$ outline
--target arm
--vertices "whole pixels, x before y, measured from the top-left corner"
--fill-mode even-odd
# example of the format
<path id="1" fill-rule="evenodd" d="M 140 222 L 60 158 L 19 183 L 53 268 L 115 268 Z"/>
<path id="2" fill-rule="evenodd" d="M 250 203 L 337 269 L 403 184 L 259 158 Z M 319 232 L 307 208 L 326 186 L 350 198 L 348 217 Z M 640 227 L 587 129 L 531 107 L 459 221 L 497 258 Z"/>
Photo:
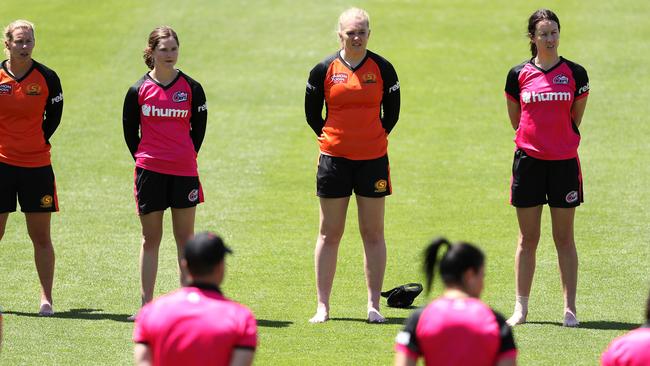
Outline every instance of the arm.
<path id="1" fill-rule="evenodd" d="M 575 101 L 574 102 L 571 109 L 571 117 L 574 124 L 578 127 L 580 126 L 582 118 L 583 117 L 587 102 L 587 96 L 584 97 Z"/>
<path id="2" fill-rule="evenodd" d="M 247 349 L 241 348 L 233 351 L 232 357 L 230 362 L 230 366 L 248 366 L 252 365 L 255 350 L 251 349 Z"/>
<path id="3" fill-rule="evenodd" d="M 406 353 L 398 351 L 395 357 L 395 361 L 394 365 L 397 366 L 415 366 L 417 362 L 417 361 L 409 357 Z"/>
<path id="4" fill-rule="evenodd" d="M 42 73 L 45 77 L 49 92 L 44 112 L 42 127 L 45 139 L 49 144 L 49 140 L 59 125 L 61 120 L 63 108 L 63 94 L 59 77 L 52 71 Z"/>
<path id="5" fill-rule="evenodd" d="M 322 112 L 324 103 L 324 81 L 327 71 L 328 66 L 320 63 L 311 70 L 306 87 L 304 106 L 306 121 L 318 137 L 322 134 L 322 130 L 325 124 L 325 121 L 322 116 Z"/>
<path id="6" fill-rule="evenodd" d="M 124 138 L 127 145 L 132 156 L 135 161 L 135 154 L 141 139 L 139 131 L 140 131 L 140 107 L 138 101 L 138 89 L 135 87 L 130 87 L 125 98 L 123 109 L 123 128 Z"/>
<path id="7" fill-rule="evenodd" d="M 207 122 L 207 106 L 205 93 L 201 85 L 197 83 L 192 86 L 192 112 L 190 120 L 191 129 L 190 134 L 196 152 L 198 153 L 203 141 L 205 135 Z"/>
<path id="8" fill-rule="evenodd" d="M 153 365 L 151 349 L 145 344 L 140 343 L 136 343 L 134 347 L 134 355 L 135 365 L 140 366 L 149 366 Z"/>
<path id="9" fill-rule="evenodd" d="M 395 70 L 391 64 L 386 61 L 379 64 L 380 66 L 383 82 L 384 84 L 382 102 L 382 109 L 383 113 L 381 117 L 381 123 L 387 134 L 390 133 L 396 124 L 399 118 L 400 108 L 400 84 Z"/>
<path id="10" fill-rule="evenodd" d="M 517 365 L 516 360 L 515 358 L 506 358 L 499 360 L 496 364 L 496 366 L 515 366 Z"/>
<path id="11" fill-rule="evenodd" d="M 507 104 L 508 115 L 510 119 L 511 124 L 514 130 L 518 129 L 521 113 L 521 109 L 520 104 L 515 102 L 509 98 L 506 98 Z"/>

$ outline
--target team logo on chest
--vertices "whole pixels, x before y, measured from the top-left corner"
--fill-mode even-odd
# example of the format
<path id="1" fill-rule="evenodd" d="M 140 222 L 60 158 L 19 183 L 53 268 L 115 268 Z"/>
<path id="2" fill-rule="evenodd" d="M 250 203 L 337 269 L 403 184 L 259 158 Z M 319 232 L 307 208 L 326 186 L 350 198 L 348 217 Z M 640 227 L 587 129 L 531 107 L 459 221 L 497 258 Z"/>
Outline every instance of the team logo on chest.
<path id="1" fill-rule="evenodd" d="M 183 91 L 178 91 L 173 94 L 172 99 L 175 102 L 180 103 L 178 102 L 183 102 L 188 100 L 188 93 Z"/>
<path id="2" fill-rule="evenodd" d="M 553 84 L 565 85 L 569 84 L 569 78 L 566 76 L 562 74 L 558 74 L 552 79 Z"/>
<path id="3" fill-rule="evenodd" d="M 348 79 L 348 74 L 344 73 L 336 73 L 331 76 L 331 82 L 334 84 L 347 83 Z"/>
<path id="4" fill-rule="evenodd" d="M 362 77 L 362 82 L 365 83 L 375 83 L 377 82 L 377 78 L 376 74 L 370 72 L 366 72 Z"/>
<path id="5" fill-rule="evenodd" d="M 12 85 L 10 84 L 0 84 L 0 95 L 11 95 L 12 93 Z"/>
<path id="6" fill-rule="evenodd" d="M 29 84 L 26 89 L 26 93 L 27 95 L 36 96 L 41 94 L 41 91 L 42 89 L 40 85 L 36 83 L 31 83 L 33 84 Z"/>

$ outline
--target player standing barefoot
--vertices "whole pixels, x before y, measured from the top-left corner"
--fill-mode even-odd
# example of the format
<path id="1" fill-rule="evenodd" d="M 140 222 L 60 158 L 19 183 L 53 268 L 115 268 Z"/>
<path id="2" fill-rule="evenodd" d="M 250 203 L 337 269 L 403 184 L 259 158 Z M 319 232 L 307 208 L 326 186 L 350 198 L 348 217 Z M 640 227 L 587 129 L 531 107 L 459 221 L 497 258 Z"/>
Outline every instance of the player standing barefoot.
<path id="1" fill-rule="evenodd" d="M 5 28 L 4 37 L 5 53 L 10 57 L 0 64 L 0 239 L 2 239 L 9 213 L 16 211 L 16 198 L 25 216 L 28 233 L 34 248 L 34 256 L 41 287 L 39 315 L 50 316 L 54 314 L 52 297 L 55 263 L 55 256 L 50 232 L 51 212 L 58 212 L 55 178 L 51 164 L 50 139 L 60 123 L 63 107 L 63 94 L 59 78 L 55 72 L 32 59 L 32 54 L 35 44 L 34 25 L 26 20 L 18 20 L 11 23 Z"/>
<path id="2" fill-rule="evenodd" d="M 179 52 L 178 35 L 169 27 L 158 27 L 151 32 L 147 47 L 144 51 L 144 60 L 150 70 L 128 90 L 124 103 L 123 116 L 124 139 L 135 162 L 135 198 L 142 229 L 142 244 L 140 253 L 141 289 L 142 304 L 150 302 L 153 297 L 157 271 L 159 247 L 162 239 L 164 211 L 171 206 L 173 231 L 176 243 L 179 263 L 185 242 L 193 236 L 196 205 L 204 201 L 197 167 L 197 155 L 204 137 L 207 119 L 207 110 L 205 94 L 200 84 L 175 67 Z M 180 270 L 181 284 L 184 280 L 184 272 Z"/>
<path id="3" fill-rule="evenodd" d="M 587 73 L 583 67 L 559 56 L 560 21 L 554 12 L 541 8 L 530 16 L 528 24 L 528 34 L 533 58 L 512 68 L 507 77 L 505 90 L 509 117 L 516 134 L 515 140 L 516 148 L 512 170 L 511 203 L 516 209 L 519 226 L 519 237 L 515 260 L 516 296 L 515 310 L 508 323 L 512 325 L 524 323 L 528 312 L 528 301 L 535 269 L 535 255 L 540 236 L 542 208 L 545 203 L 550 207 L 553 237 L 557 251 L 564 297 L 564 326 L 574 327 L 579 324 L 576 315 L 576 294 L 578 267 L 577 251 L 574 239 L 574 223 L 575 209 L 583 200 L 582 176 L 577 151 L 580 140 L 579 127 L 586 107 L 589 85 Z"/>
<path id="4" fill-rule="evenodd" d="M 380 323 L 385 321 L 378 309 L 386 262 L 386 247 L 384 235 L 384 218 L 385 196 L 391 194 L 391 187 L 387 151 L 388 135 L 398 121 L 400 106 L 399 81 L 392 65 L 386 59 L 366 49 L 370 33 L 368 14 L 363 9 L 351 8 L 342 13 L 339 19 L 338 32 L 341 49 L 314 67 L 310 73 L 305 96 L 305 112 L 307 121 L 317 136 L 320 150 L 317 178 L 317 192 L 320 202 L 320 223 L 315 252 L 315 266 L 317 289 L 317 311 L 309 322 L 318 323 L 329 320 L 330 296 L 336 267 L 338 247 L 344 231 L 347 209 L 352 191 L 356 194 L 360 231 L 364 246 L 364 265 L 368 293 L 367 320 L 372 323 Z M 326 118 L 322 116 L 324 102 L 326 106 Z"/>

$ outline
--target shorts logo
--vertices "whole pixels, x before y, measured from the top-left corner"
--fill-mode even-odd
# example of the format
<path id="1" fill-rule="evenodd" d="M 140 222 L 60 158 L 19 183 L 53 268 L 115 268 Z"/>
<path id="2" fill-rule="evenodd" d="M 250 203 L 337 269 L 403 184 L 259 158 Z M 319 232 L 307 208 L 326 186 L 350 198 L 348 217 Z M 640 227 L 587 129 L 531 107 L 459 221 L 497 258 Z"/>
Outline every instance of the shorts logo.
<path id="1" fill-rule="evenodd" d="M 375 189 L 374 193 L 382 193 L 387 191 L 388 183 L 386 180 L 383 179 L 379 179 L 381 180 L 376 181 L 374 185 Z"/>
<path id="2" fill-rule="evenodd" d="M 178 102 L 183 102 L 188 100 L 188 93 L 182 91 L 178 91 L 173 94 L 172 99 L 175 102 L 180 103 Z"/>
<path id="3" fill-rule="evenodd" d="M 199 192 L 198 194 L 198 189 L 193 189 L 188 195 L 188 200 L 191 202 L 195 202 L 198 200 Z"/>
<path id="4" fill-rule="evenodd" d="M 344 73 L 336 73 L 332 75 L 331 78 L 332 83 L 336 84 L 343 83 L 347 83 L 348 79 L 348 74 Z"/>
<path id="5" fill-rule="evenodd" d="M 46 195 L 42 197 L 40 201 L 41 204 L 40 205 L 41 208 L 51 208 L 53 204 L 53 197 L 50 195 Z"/>
<path id="6" fill-rule="evenodd" d="M 11 95 L 12 93 L 12 85 L 10 84 L 0 84 L 0 95 Z"/>
<path id="7" fill-rule="evenodd" d="M 553 84 L 567 85 L 569 82 L 569 78 L 561 73 L 553 78 Z"/>
<path id="8" fill-rule="evenodd" d="M 33 84 L 29 84 L 26 89 L 26 94 L 34 96 L 42 94 L 41 93 L 41 87 L 40 85 L 36 83 L 31 83 Z"/>
<path id="9" fill-rule="evenodd" d="M 374 73 L 368 72 L 362 76 L 362 79 L 363 83 L 376 83 L 377 81 L 377 77 Z"/>
<path id="10" fill-rule="evenodd" d="M 574 191 L 569 192 L 566 196 L 565 199 L 567 203 L 572 203 L 577 201 L 578 199 L 578 192 L 574 190 Z"/>

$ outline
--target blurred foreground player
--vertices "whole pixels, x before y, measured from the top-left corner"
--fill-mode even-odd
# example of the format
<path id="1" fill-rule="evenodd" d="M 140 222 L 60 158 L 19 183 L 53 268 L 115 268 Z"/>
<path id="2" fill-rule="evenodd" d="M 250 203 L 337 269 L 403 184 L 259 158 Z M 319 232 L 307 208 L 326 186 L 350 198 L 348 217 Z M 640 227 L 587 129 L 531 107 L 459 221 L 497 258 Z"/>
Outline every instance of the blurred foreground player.
<path id="1" fill-rule="evenodd" d="M 255 318 L 249 309 L 224 297 L 219 287 L 224 280 L 225 272 L 225 254 L 232 252 L 224 244 L 221 238 L 212 233 L 204 232 L 198 234 L 186 244 L 181 264 L 188 274 L 188 286 L 161 297 L 143 307 L 136 317 L 134 333 L 136 365 L 251 365 L 257 343 L 257 328 Z"/>
<path id="2" fill-rule="evenodd" d="M 55 255 L 50 232 L 51 212 L 58 212 L 58 204 L 54 172 L 52 168 L 49 141 L 60 123 L 63 107 L 63 94 L 59 78 L 55 72 L 32 59 L 32 54 L 35 44 L 34 25 L 26 20 L 18 20 L 9 24 L 4 30 L 4 42 L 5 52 L 9 58 L 0 63 L 0 241 L 3 237 L 9 213 L 16 211 L 16 199 L 20 204 L 21 211 L 25 214 L 27 230 L 34 247 L 34 258 L 41 286 L 39 316 L 50 316 L 54 314 L 52 297 L 55 263 Z"/>
<path id="3" fill-rule="evenodd" d="M 498 366 L 515 365 L 517 353 L 511 328 L 506 323 L 504 318 L 478 299 L 483 289 L 485 270 L 484 254 L 476 247 L 467 243 L 450 244 L 446 239 L 441 238 L 432 242 L 425 252 L 424 271 L 427 278 L 427 292 L 432 287 L 439 249 L 443 246 L 447 248 L 439 264 L 439 272 L 445 287 L 442 295 L 425 307 L 417 310 L 407 320 L 404 328 L 396 338 L 396 353 L 395 366 L 415 366 L 419 357 L 423 357 L 426 365 L 449 365 Z"/>
<path id="4" fill-rule="evenodd" d="M 608 347 L 606 351 L 602 354 L 601 363 L 604 366 L 646 366 L 650 365 L 650 297 L 649 295 L 646 306 L 646 323 L 641 327 L 613 340 Z"/>

